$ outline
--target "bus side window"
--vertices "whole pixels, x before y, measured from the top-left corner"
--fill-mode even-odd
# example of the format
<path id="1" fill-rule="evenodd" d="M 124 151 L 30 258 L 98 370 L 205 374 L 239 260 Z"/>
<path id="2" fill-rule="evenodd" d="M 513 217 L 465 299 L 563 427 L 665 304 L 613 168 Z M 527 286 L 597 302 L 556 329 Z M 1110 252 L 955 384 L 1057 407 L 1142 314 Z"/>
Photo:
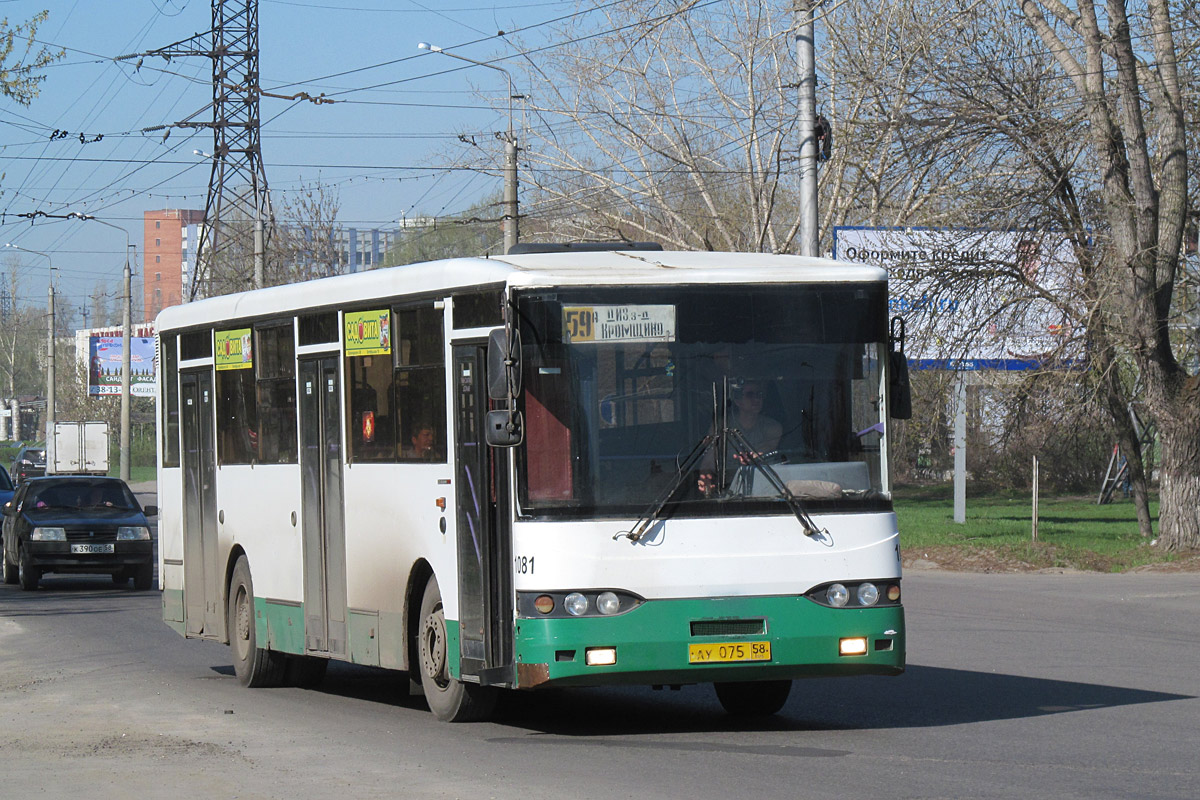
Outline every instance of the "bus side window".
<path id="1" fill-rule="evenodd" d="M 294 337 L 292 322 L 256 328 L 255 367 L 257 374 L 257 411 L 259 420 L 258 459 L 259 463 L 295 463 L 297 459 Z"/>
<path id="2" fill-rule="evenodd" d="M 422 306 L 396 310 L 394 328 L 396 342 L 394 384 L 395 429 L 399 440 L 397 445 L 399 461 L 445 462 L 447 458 L 444 335 L 444 312 L 428 304 Z"/>
<path id="3" fill-rule="evenodd" d="M 254 369 L 219 370 L 216 374 L 218 457 L 220 464 L 251 464 L 257 460 L 257 443 L 259 430 L 255 389 Z"/>

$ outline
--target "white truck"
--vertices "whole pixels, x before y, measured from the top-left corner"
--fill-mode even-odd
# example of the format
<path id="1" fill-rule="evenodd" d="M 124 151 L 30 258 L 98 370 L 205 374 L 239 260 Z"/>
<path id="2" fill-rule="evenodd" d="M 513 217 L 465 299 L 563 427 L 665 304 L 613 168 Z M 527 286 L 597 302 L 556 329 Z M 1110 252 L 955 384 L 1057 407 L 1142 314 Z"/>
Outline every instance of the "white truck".
<path id="1" fill-rule="evenodd" d="M 79 474 L 106 475 L 109 469 L 109 427 L 107 422 L 99 421 L 75 422 L 56 422 L 53 445 L 48 450 L 47 474 Z"/>

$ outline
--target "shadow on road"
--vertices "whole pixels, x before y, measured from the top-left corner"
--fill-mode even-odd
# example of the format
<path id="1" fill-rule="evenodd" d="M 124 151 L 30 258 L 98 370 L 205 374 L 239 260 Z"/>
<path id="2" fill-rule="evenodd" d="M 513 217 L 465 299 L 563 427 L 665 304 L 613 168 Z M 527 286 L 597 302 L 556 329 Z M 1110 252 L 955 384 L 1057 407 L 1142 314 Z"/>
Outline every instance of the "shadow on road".
<path id="1" fill-rule="evenodd" d="M 722 710 L 710 685 L 684 686 L 680 691 L 655 691 L 648 687 L 614 687 L 575 689 L 550 689 L 532 692 L 503 692 L 497 723 L 528 732 L 519 735 L 525 741 L 529 733 L 571 737 L 624 737 L 638 735 L 720 731 L 803 731 L 939 727 L 1195 698 L 1189 695 L 1147 691 L 1132 688 L 924 666 L 910 666 L 905 674 L 896 678 L 812 679 L 795 681 L 788 703 L 780 714 L 764 718 L 731 717 Z M 407 674 L 334 662 L 323 684 L 313 691 L 391 706 L 424 708 L 421 696 L 409 696 Z M 231 667 L 212 667 L 222 675 L 233 675 Z M 802 753 L 811 756 L 832 753 Z"/>

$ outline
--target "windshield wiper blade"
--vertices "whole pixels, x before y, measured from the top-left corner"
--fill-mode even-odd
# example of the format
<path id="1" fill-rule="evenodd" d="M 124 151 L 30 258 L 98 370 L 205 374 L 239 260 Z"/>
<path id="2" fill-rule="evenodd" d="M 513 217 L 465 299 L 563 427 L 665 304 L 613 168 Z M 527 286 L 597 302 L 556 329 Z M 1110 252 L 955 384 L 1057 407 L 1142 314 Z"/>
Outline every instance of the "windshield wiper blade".
<path id="1" fill-rule="evenodd" d="M 697 442 L 679 467 L 675 477 L 638 518 L 630 530 L 617 532 L 612 538 L 615 540 L 624 536 L 632 542 L 638 542 L 648 531 L 652 524 L 658 520 L 658 515 L 677 491 L 686 477 L 690 474 L 692 469 L 717 439 L 717 435 L 709 433 Z"/>
<path id="2" fill-rule="evenodd" d="M 792 493 L 774 468 L 761 459 L 758 454 L 749 444 L 741 432 L 733 427 L 724 431 L 733 444 L 737 453 L 745 458 L 766 477 L 768 481 L 785 502 L 793 514 L 803 527 L 805 535 L 812 537 L 828 535 L 828 531 L 818 528 L 801 503 Z"/>

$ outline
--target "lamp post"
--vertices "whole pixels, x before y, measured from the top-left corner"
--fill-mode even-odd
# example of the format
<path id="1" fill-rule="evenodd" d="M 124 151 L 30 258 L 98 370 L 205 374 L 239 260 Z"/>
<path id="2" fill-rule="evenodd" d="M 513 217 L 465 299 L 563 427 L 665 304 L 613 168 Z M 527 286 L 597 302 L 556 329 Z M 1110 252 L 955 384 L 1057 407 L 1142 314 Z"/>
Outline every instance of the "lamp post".
<path id="1" fill-rule="evenodd" d="M 504 249 L 506 253 L 519 241 L 518 177 L 517 172 L 517 142 L 513 129 L 513 109 L 512 102 L 514 98 L 512 78 L 508 70 L 498 66 L 445 51 L 442 47 L 420 41 L 417 48 L 445 55 L 466 62 L 498 71 L 505 75 L 508 85 L 508 130 L 505 139 L 504 190 L 503 202 L 504 206 Z"/>
<path id="2" fill-rule="evenodd" d="M 47 468 L 48 473 L 53 467 L 54 445 L 55 411 L 56 400 L 55 395 L 55 317 L 53 275 L 54 270 L 51 255 L 10 243 L 3 245 L 47 258 L 49 267 L 47 341 L 46 394 L 46 412 L 45 417 Z M 15 426 L 19 426 L 19 417 L 13 421 Z M 14 439 L 17 432 L 17 427 L 14 427 Z"/>
<path id="3" fill-rule="evenodd" d="M 68 214 L 68 218 L 75 218 L 85 221 L 93 221 L 117 230 L 124 234 L 126 239 L 125 262 L 123 273 L 123 308 L 122 315 L 123 335 L 120 410 L 120 447 L 119 451 L 120 477 L 126 482 L 130 481 L 131 475 L 130 452 L 130 434 L 131 424 L 130 399 L 131 389 L 130 384 L 132 340 L 131 333 L 131 278 L 130 251 L 135 245 L 130 244 L 128 230 L 90 215 L 73 212 Z"/>

